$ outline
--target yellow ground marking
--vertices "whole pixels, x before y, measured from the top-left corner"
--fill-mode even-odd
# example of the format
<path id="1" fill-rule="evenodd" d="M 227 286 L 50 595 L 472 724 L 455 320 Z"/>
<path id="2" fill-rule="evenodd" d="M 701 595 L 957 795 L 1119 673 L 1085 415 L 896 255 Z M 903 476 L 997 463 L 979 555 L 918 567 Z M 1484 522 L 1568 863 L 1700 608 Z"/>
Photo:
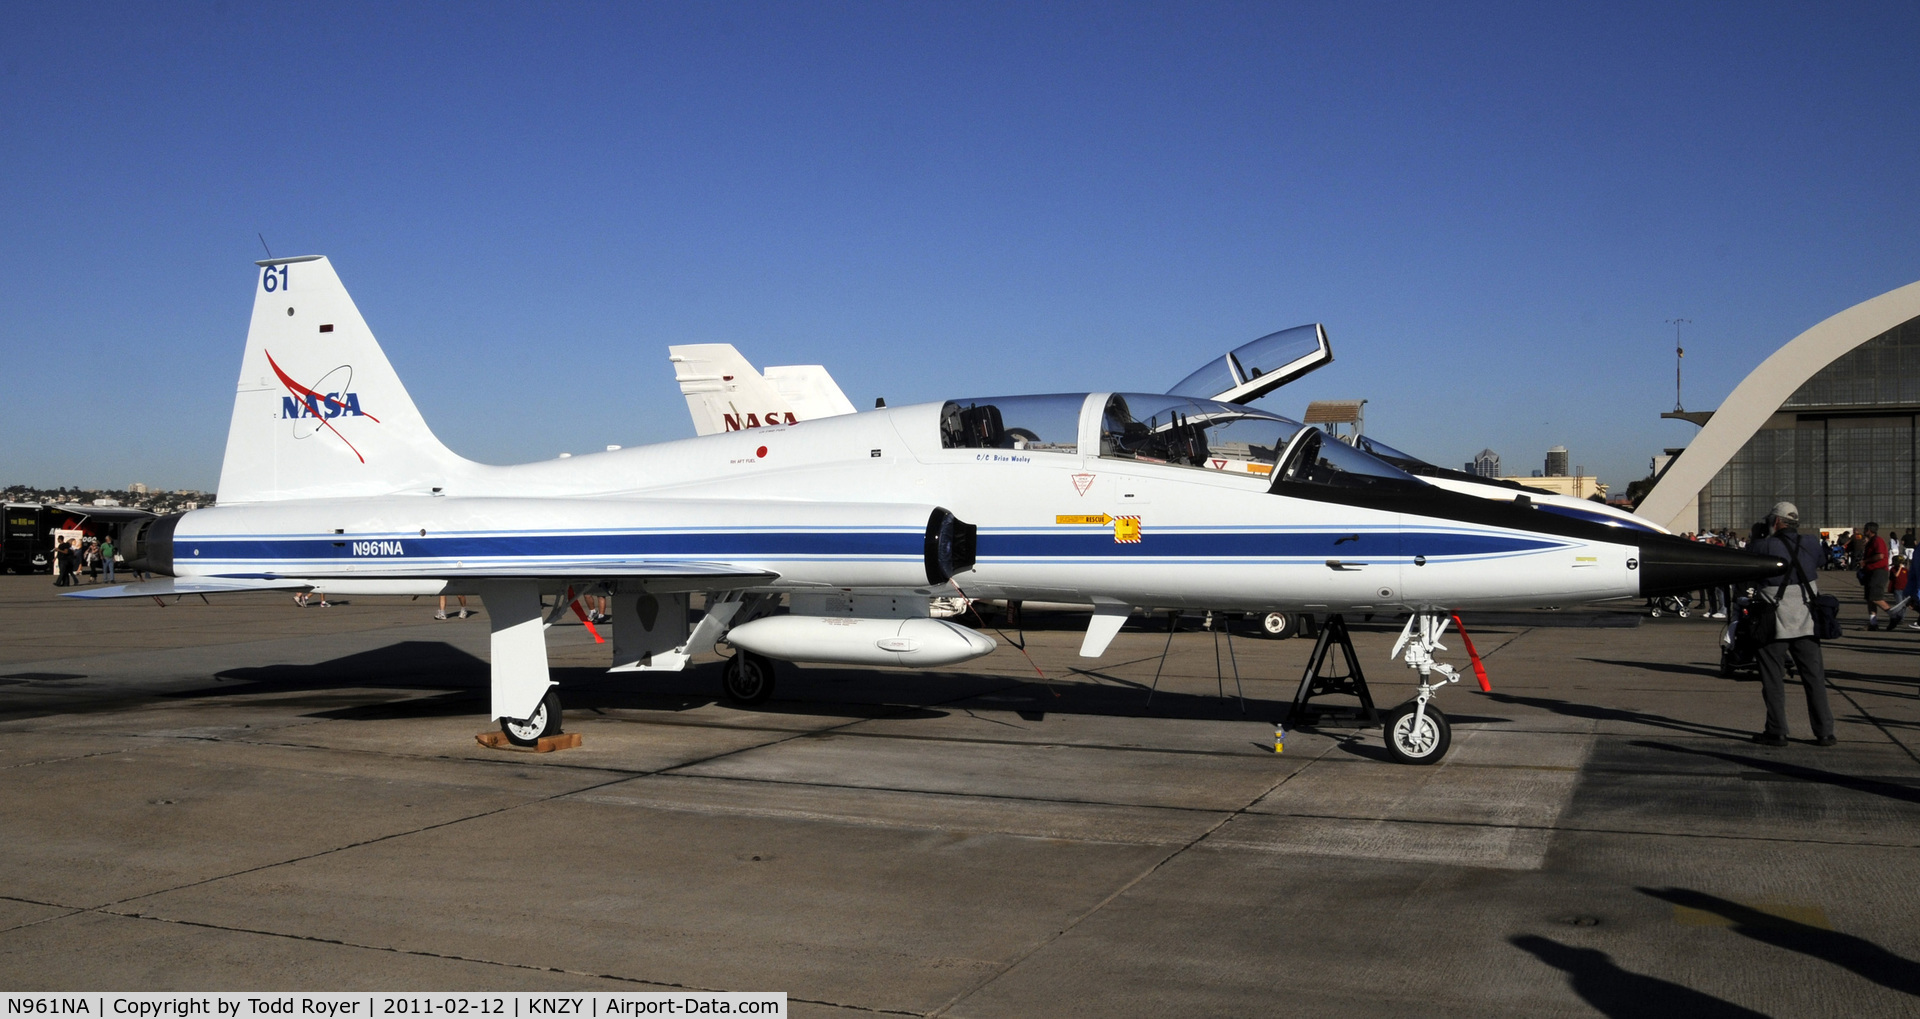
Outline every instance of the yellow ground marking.
<path id="1" fill-rule="evenodd" d="M 1802 903 L 1772 902 L 1738 903 L 1749 910 L 1783 921 L 1782 926 L 1797 924 L 1824 930 L 1833 929 L 1823 909 L 1817 905 Z M 1731 927 L 1744 922 L 1731 919 L 1716 911 L 1675 905 L 1673 909 L 1673 918 L 1676 923 L 1685 926 L 1702 926 Z M 1767 925 L 1765 920 L 1755 919 L 1757 925 Z"/>

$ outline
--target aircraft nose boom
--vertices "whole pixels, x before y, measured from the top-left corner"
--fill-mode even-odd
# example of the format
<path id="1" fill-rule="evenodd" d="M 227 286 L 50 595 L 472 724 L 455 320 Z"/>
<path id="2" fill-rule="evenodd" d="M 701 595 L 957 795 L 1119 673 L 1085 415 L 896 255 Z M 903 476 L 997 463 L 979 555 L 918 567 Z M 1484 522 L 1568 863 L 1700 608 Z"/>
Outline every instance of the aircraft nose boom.
<path id="1" fill-rule="evenodd" d="M 1651 597 L 1760 580 L 1783 572 L 1789 564 L 1778 557 L 1674 538 L 1641 543 L 1639 559 L 1640 596 Z"/>

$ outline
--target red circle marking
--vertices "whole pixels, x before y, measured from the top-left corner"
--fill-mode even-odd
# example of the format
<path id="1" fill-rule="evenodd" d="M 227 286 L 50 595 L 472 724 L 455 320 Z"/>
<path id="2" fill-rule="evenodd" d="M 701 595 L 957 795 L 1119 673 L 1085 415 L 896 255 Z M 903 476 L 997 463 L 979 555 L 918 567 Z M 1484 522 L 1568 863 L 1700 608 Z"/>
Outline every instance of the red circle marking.
<path id="1" fill-rule="evenodd" d="M 766 446 L 759 446 L 756 451 L 756 457 L 760 458 L 764 458 L 768 455 L 768 450 Z"/>

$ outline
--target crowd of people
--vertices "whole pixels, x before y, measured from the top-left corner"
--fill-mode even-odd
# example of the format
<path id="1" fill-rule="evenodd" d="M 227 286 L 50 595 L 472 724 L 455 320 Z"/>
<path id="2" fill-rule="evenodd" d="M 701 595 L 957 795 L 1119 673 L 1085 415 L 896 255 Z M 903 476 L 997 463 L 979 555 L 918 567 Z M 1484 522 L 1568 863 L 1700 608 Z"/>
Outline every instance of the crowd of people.
<path id="1" fill-rule="evenodd" d="M 1881 535 L 1878 522 L 1868 522 L 1861 528 L 1842 531 L 1836 535 L 1807 535 L 1818 547 L 1817 556 L 1820 572 L 1852 571 L 1863 588 L 1868 630 L 1899 628 L 1914 603 L 1920 582 L 1920 573 L 1911 569 L 1915 546 L 1915 529 Z M 1758 523 L 1744 536 L 1729 528 L 1682 535 L 1690 540 L 1727 547 L 1749 549 L 1767 537 L 1767 522 Z M 1733 592 L 1725 587 L 1697 592 L 1698 602 L 1708 608 L 1710 618 L 1725 619 L 1731 606 Z M 1920 617 L 1905 623 L 1907 629 L 1920 630 Z"/>
<path id="2" fill-rule="evenodd" d="M 118 551 L 110 537 L 95 538 L 88 537 L 63 540 L 56 544 L 53 560 L 54 585 L 58 587 L 78 586 L 84 583 L 99 583 L 103 571 L 107 585 L 116 583 Z"/>

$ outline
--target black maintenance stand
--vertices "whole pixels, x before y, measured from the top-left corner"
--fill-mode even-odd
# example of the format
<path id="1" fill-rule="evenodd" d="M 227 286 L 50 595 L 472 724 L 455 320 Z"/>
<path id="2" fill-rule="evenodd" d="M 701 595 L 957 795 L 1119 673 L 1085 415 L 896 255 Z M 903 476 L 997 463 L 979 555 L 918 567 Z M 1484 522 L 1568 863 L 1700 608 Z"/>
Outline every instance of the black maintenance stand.
<path id="1" fill-rule="evenodd" d="M 1292 727 L 1312 725 L 1325 721 L 1350 722 L 1357 727 L 1382 725 L 1382 720 L 1374 704 L 1360 664 L 1342 615 L 1336 613 L 1328 616 L 1321 628 L 1313 651 L 1293 701 L 1285 725 Z M 1329 694 L 1349 695 L 1358 698 L 1358 706 L 1308 704 L 1312 699 Z M 1327 674 L 1330 652 L 1337 649 L 1345 659 L 1345 672 L 1337 674 Z"/>

